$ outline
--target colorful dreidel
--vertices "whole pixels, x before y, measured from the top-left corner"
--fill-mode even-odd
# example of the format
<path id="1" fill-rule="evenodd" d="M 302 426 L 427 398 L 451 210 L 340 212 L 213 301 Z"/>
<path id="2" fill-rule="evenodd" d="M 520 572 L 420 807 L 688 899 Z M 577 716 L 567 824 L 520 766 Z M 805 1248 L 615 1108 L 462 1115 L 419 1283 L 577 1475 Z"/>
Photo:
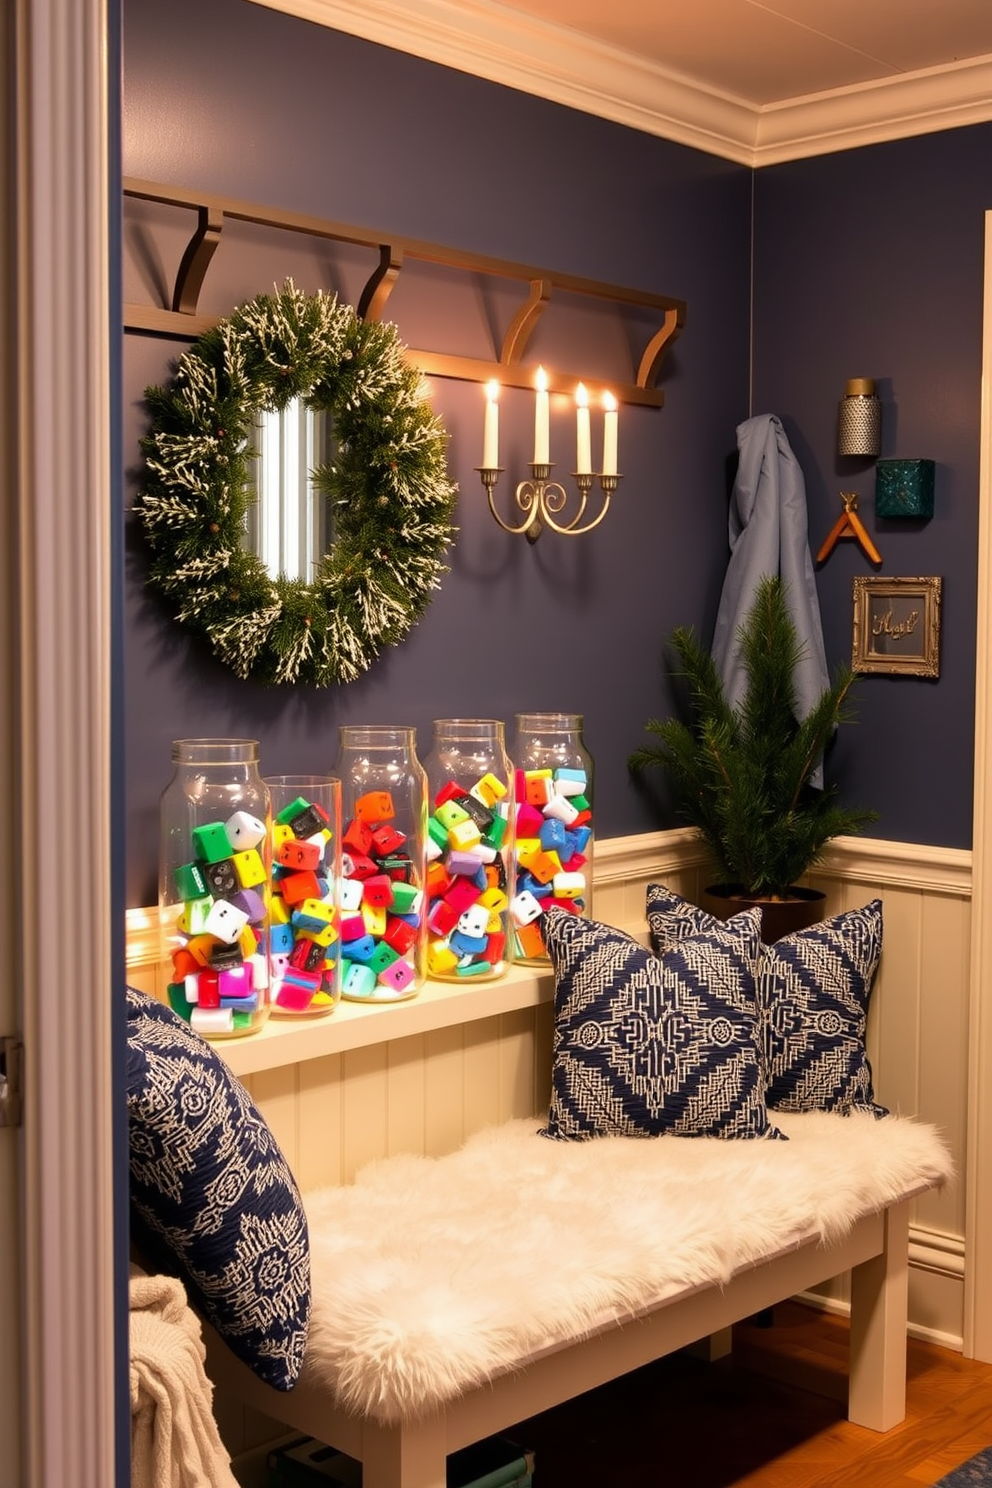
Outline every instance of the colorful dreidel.
<path id="1" fill-rule="evenodd" d="M 280 865 L 297 871 L 309 869 L 315 871 L 322 862 L 323 854 L 322 849 L 318 842 L 293 837 L 281 843 L 274 852 L 274 861 Z"/>
<path id="2" fill-rule="evenodd" d="M 398 993 L 404 992 L 412 985 L 414 978 L 414 970 L 404 958 L 398 958 L 378 973 L 377 980 L 380 984 Z"/>
<path id="3" fill-rule="evenodd" d="M 457 921 L 457 928 L 463 935 L 473 938 L 485 937 L 489 918 L 489 911 L 485 905 L 477 903 L 463 912 Z"/>
<path id="4" fill-rule="evenodd" d="M 354 963 L 348 969 L 342 985 L 343 995 L 353 998 L 368 999 L 374 994 L 378 984 L 376 974 L 368 964 Z"/>
<path id="5" fill-rule="evenodd" d="M 231 856 L 217 861 L 204 863 L 201 868 L 209 893 L 216 898 L 232 895 L 238 891 L 240 883 L 235 862 Z"/>
<path id="6" fill-rule="evenodd" d="M 361 822 L 374 824 L 390 822 L 395 815 L 395 808 L 391 793 L 386 790 L 375 790 L 363 794 L 355 801 L 355 815 Z"/>
<path id="7" fill-rule="evenodd" d="M 390 915 L 387 919 L 384 941 L 402 956 L 412 952 L 416 944 L 418 933 L 418 927 L 399 917 Z"/>
<path id="8" fill-rule="evenodd" d="M 372 830 L 372 850 L 375 857 L 380 861 L 391 854 L 398 852 L 404 845 L 407 837 L 388 823 L 384 822 Z"/>
<path id="9" fill-rule="evenodd" d="M 362 888 L 362 900 L 366 904 L 381 908 L 389 907 L 393 902 L 393 881 L 385 874 L 376 874 L 364 880 Z"/>
<path id="10" fill-rule="evenodd" d="M 543 914 L 543 909 L 539 900 L 531 893 L 525 890 L 514 897 L 510 903 L 510 912 L 514 922 L 518 926 L 530 925 Z"/>
<path id="11" fill-rule="evenodd" d="M 440 979 L 453 975 L 457 969 L 459 958 L 450 948 L 446 939 L 429 942 L 427 954 L 428 971 L 431 976 Z"/>
<path id="12" fill-rule="evenodd" d="M 256 849 L 249 849 L 235 853 L 232 860 L 235 866 L 239 883 L 242 888 L 251 888 L 263 884 L 267 877 L 265 865 L 262 857 Z"/>
<path id="13" fill-rule="evenodd" d="M 238 810 L 225 823 L 227 834 L 233 849 L 239 851 L 256 848 L 264 841 L 266 830 L 265 822 L 248 811 Z"/>
<path id="14" fill-rule="evenodd" d="M 197 858 L 202 862 L 215 862 L 231 856 L 233 847 L 224 822 L 211 822 L 201 824 L 193 828 L 192 839 Z"/>
<path id="15" fill-rule="evenodd" d="M 202 898 L 192 899 L 184 903 L 176 921 L 177 927 L 184 935 L 192 937 L 207 931 L 207 921 L 214 902 L 210 894 Z"/>
<path id="16" fill-rule="evenodd" d="M 491 772 L 486 772 L 470 789 L 470 793 L 490 808 L 507 796 L 508 786 Z"/>
<path id="17" fill-rule="evenodd" d="M 233 944 L 238 938 L 242 930 L 248 922 L 247 915 L 227 900 L 215 900 L 212 905 L 203 928 L 205 933 L 226 944 Z"/>
<path id="18" fill-rule="evenodd" d="M 235 1031 L 235 1014 L 231 1008 L 206 1008 L 196 1005 L 191 1008 L 190 1017 L 190 1025 L 194 1031 L 205 1037 L 229 1035 Z"/>
<path id="19" fill-rule="evenodd" d="M 208 885 L 203 873 L 203 864 L 192 862 L 178 866 L 174 871 L 173 878 L 176 891 L 180 900 L 186 901 L 204 897 L 208 892 Z"/>

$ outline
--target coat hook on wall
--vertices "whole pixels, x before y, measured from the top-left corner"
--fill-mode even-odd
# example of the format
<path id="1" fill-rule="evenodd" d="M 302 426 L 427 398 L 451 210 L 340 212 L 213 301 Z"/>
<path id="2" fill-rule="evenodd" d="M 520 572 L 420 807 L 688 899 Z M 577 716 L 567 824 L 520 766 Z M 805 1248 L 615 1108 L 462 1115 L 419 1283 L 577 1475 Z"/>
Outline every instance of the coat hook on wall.
<path id="1" fill-rule="evenodd" d="M 852 538 L 857 541 L 871 562 L 877 565 L 882 564 L 882 557 L 873 543 L 857 512 L 858 495 L 853 492 L 841 492 L 841 498 L 844 509 L 822 545 L 817 555 L 817 563 L 824 562 L 833 550 L 838 540 L 842 538 Z"/>

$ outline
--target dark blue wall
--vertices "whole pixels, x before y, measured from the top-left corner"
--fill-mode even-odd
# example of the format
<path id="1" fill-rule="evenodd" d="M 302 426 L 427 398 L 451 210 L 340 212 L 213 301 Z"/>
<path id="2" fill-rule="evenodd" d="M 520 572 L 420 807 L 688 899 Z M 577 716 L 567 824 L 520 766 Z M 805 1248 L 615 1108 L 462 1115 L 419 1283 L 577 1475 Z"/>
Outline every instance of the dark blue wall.
<path id="1" fill-rule="evenodd" d="M 884 560 L 876 571 L 855 543 L 841 542 L 819 572 L 818 583 L 828 655 L 850 654 L 853 575 L 877 572 L 884 577 L 938 575 L 944 580 L 940 680 L 870 675 L 858 680 L 859 725 L 842 731 L 834 754 L 848 797 L 880 811 L 877 836 L 964 848 L 971 844 L 977 536 L 984 212 L 992 206 L 992 125 L 980 125 L 761 170 L 755 180 L 754 407 L 781 415 L 806 476 L 813 554 L 841 512 L 840 490 L 859 492 L 859 513 Z M 876 377 L 883 405 L 882 456 L 936 461 L 935 515 L 926 524 L 874 517 L 874 462 L 836 456 L 836 405 L 848 377 Z"/>
<path id="2" fill-rule="evenodd" d="M 534 547 L 496 529 L 477 479 L 483 401 L 476 385 L 435 379 L 435 402 L 450 435 L 450 463 L 461 490 L 450 573 L 419 626 L 354 685 L 329 690 L 267 689 L 238 681 L 174 626 L 144 584 L 144 552 L 130 522 L 126 618 L 128 903 L 147 904 L 156 898 L 157 799 L 170 774 L 170 742 L 175 737 L 237 734 L 258 737 L 269 773 L 326 769 L 333 763 L 341 723 L 415 724 L 426 754 L 432 718 L 456 715 L 511 718 L 519 710 L 581 711 L 596 764 L 597 833 L 616 837 L 672 823 L 628 778 L 626 755 L 643 741 L 643 722 L 668 708 L 661 663 L 662 640 L 678 622 L 711 629 L 726 559 L 727 462 L 747 408 L 750 172 L 712 157 L 237 0 L 124 0 L 124 173 L 367 226 L 677 297 L 688 301 L 688 325 L 663 368 L 666 408 L 621 411 L 621 489 L 605 524 L 591 536 L 571 541 L 548 534 Z M 124 450 L 132 494 L 137 482 L 145 386 L 166 380 L 177 343 L 128 334 L 124 362 Z M 533 401 L 523 393 L 504 399 L 502 450 L 519 478 L 529 452 Z M 146 280 L 164 277 L 147 240 L 125 233 L 126 258 L 142 258 Z M 552 427 L 552 457 L 566 469 L 575 424 L 563 415 Z M 242 286 L 245 297 L 272 288 L 271 276 Z"/>
<path id="3" fill-rule="evenodd" d="M 992 152 L 991 124 L 749 172 L 710 156 L 237 0 L 124 0 L 124 172 L 685 298 L 688 324 L 664 366 L 665 409 L 621 411 L 621 491 L 602 529 L 574 542 L 548 534 L 535 547 L 500 533 L 485 510 L 475 470 L 481 438 L 481 394 L 474 385 L 436 378 L 434 399 L 450 435 L 451 472 L 461 488 L 450 574 L 419 626 L 354 685 L 329 690 L 265 689 L 238 681 L 173 624 L 144 585 L 144 548 L 129 519 L 126 631 L 128 903 L 154 901 L 158 796 L 168 777 L 170 740 L 186 735 L 247 734 L 260 739 L 270 773 L 329 768 L 341 723 L 413 723 L 427 752 L 432 718 L 451 714 L 505 717 L 527 708 L 583 712 L 596 768 L 597 832 L 606 838 L 674 824 L 663 781 L 632 783 L 625 764 L 648 719 L 670 711 L 661 644 L 676 623 L 692 623 L 709 638 L 726 562 L 726 505 L 737 423 L 751 412 L 778 412 L 806 473 L 814 553 L 840 511 L 839 490 L 855 489 L 889 575 L 944 577 L 942 668 L 939 681 L 867 676 L 858 683 L 859 724 L 842 729 L 830 761 L 844 797 L 880 811 L 879 837 L 952 846 L 970 844 L 983 220 Z M 927 525 L 875 521 L 873 464 L 835 457 L 836 406 L 847 377 L 876 376 L 884 400 L 883 455 L 926 456 L 937 461 L 937 513 Z M 131 334 L 125 338 L 123 441 L 131 492 L 137 485 L 145 385 L 166 380 L 177 344 Z M 842 542 L 818 576 L 829 662 L 850 657 L 853 575 L 873 571 L 855 545 Z M 248 252 L 209 273 L 204 307 L 221 314 L 285 273 L 278 256 L 263 276 Z M 531 405 L 525 394 L 506 394 L 501 433 L 507 483 L 529 456 Z M 125 229 L 125 271 L 161 288 L 168 276 L 145 237 Z M 321 256 L 286 253 L 286 266 L 305 288 L 331 287 Z M 552 457 L 566 466 L 572 427 L 563 412 L 554 423 Z M 754 192 L 753 368 L 749 343 L 752 188 Z M 438 347 L 460 328 L 439 324 Z"/>

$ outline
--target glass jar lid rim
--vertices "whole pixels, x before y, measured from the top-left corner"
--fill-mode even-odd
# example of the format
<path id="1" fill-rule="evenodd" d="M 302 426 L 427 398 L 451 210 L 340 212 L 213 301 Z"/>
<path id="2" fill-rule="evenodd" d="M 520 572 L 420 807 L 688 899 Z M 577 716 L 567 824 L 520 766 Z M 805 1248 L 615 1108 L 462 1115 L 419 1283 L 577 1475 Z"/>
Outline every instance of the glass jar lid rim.
<path id="1" fill-rule="evenodd" d="M 435 731 L 448 728 L 502 729 L 504 725 L 502 720 L 487 718 L 454 717 L 443 719 L 434 719 L 433 724 Z"/>
<path id="2" fill-rule="evenodd" d="M 301 773 L 267 774 L 263 777 L 267 785 L 281 787 L 312 786 L 335 786 L 340 784 L 340 777 L 330 773 L 323 772 Z"/>
<path id="3" fill-rule="evenodd" d="M 202 737 L 177 739 L 172 741 L 172 758 L 178 759 L 194 755 L 206 756 L 211 754 L 224 759 L 239 758 L 258 759 L 259 741 L 255 739 L 239 738 Z"/>
<path id="4" fill-rule="evenodd" d="M 533 728 L 551 730 L 573 730 L 582 726 L 583 720 L 583 715 L 579 713 L 549 713 L 528 712 L 515 714 L 516 723 L 518 728 Z"/>
<path id="5" fill-rule="evenodd" d="M 408 725 L 341 725 L 339 731 L 341 741 L 358 742 L 369 744 L 380 743 L 384 744 L 399 737 L 410 739 L 416 738 L 416 727 Z"/>

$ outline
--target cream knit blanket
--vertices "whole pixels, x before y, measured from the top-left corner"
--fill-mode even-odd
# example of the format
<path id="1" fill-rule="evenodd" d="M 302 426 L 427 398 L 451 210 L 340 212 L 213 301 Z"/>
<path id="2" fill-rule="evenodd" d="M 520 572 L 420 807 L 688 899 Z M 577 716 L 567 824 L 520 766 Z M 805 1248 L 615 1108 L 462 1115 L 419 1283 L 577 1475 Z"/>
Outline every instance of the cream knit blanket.
<path id="1" fill-rule="evenodd" d="M 212 1387 L 203 1369 L 205 1355 L 200 1323 L 188 1305 L 183 1284 L 167 1276 L 148 1276 L 133 1268 L 129 1283 L 130 1386 L 132 1423 L 132 1488 L 238 1488 L 212 1413 Z"/>

